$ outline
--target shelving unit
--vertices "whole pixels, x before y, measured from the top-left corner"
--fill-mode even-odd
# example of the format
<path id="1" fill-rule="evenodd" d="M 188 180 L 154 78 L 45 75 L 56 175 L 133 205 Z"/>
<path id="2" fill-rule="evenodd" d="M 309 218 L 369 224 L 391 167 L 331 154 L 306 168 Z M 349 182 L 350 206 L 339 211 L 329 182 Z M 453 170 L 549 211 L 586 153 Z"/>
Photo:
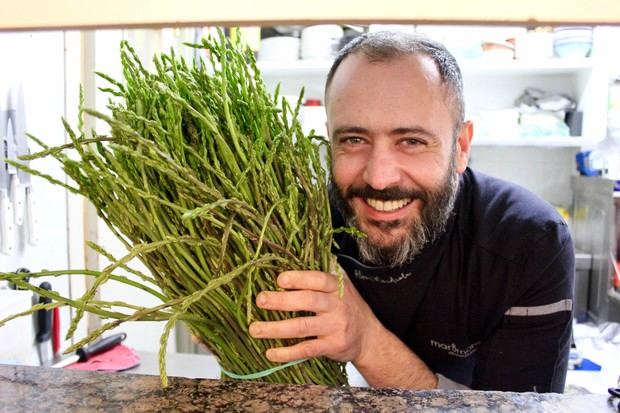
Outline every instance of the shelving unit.
<path id="1" fill-rule="evenodd" d="M 282 78 L 296 77 L 303 78 L 320 76 L 325 77 L 332 63 L 332 60 L 293 60 L 291 61 L 258 61 L 258 66 L 265 78 L 284 77 Z"/>
<path id="2" fill-rule="evenodd" d="M 462 61 L 459 62 L 464 77 L 474 75 L 505 75 L 509 76 L 522 75 L 531 75 L 531 76 L 552 74 L 556 75 L 561 74 L 569 74 L 582 73 L 586 74 L 594 68 L 593 60 L 589 58 L 548 58 L 550 59 L 527 60 L 502 60 L 486 59 Z"/>
<path id="3" fill-rule="evenodd" d="M 553 58 L 533 60 L 507 60 L 487 59 L 459 61 L 463 76 L 467 118 L 474 120 L 474 137 L 470 165 L 477 170 L 515 182 L 529 189 L 551 203 L 570 208 L 572 197 L 570 186 L 570 177 L 575 174 L 575 153 L 581 150 L 594 148 L 605 136 L 609 71 L 605 60 L 615 46 L 604 39 L 599 46 L 595 45 L 590 58 Z M 529 87 L 539 88 L 549 93 L 567 94 L 577 102 L 577 110 L 583 112 L 582 130 L 579 136 L 517 137 L 513 127 L 512 133 L 500 123 L 496 122 L 494 128 L 484 127 L 482 114 L 499 121 L 494 111 L 513 108 L 515 100 Z M 332 60 L 300 60 L 289 62 L 259 62 L 258 66 L 269 89 L 273 91 L 279 83 L 281 95 L 298 96 L 303 86 L 305 98 L 323 99 L 325 78 L 331 66 Z"/>
<path id="4" fill-rule="evenodd" d="M 492 75 L 501 74 L 510 76 L 515 75 L 571 74 L 580 72 L 587 73 L 594 67 L 593 59 L 587 58 L 551 58 L 538 60 L 503 60 L 487 59 L 460 61 L 459 64 L 464 76 L 473 75 Z M 275 61 L 259 61 L 258 66 L 265 77 L 269 78 L 280 76 L 284 78 L 297 77 L 308 77 L 325 76 L 332 64 L 332 60 L 294 60 L 285 62 Z"/>
<path id="5" fill-rule="evenodd" d="M 488 59 L 459 61 L 464 80 L 465 95 L 468 118 L 475 118 L 477 111 L 503 109 L 511 107 L 515 99 L 528 87 L 537 87 L 553 93 L 566 93 L 579 102 L 579 109 L 584 111 L 583 130 L 582 136 L 558 137 L 524 137 L 508 138 L 504 136 L 476 136 L 472 144 L 478 146 L 507 146 L 514 147 L 523 146 L 546 147 L 591 147 L 604 137 L 606 90 L 607 85 L 600 73 L 597 74 L 597 66 L 593 58 L 552 58 L 537 60 L 496 60 Z M 303 87 L 305 98 L 322 99 L 325 80 L 332 63 L 332 60 L 297 60 L 288 62 L 278 62 L 268 61 L 258 62 L 258 66 L 269 89 L 273 90 L 280 83 L 280 94 L 297 96 Z"/>
<path id="6" fill-rule="evenodd" d="M 475 137 L 472 143 L 475 146 L 499 146 L 518 147 L 522 146 L 554 148 L 555 147 L 568 147 L 579 148 L 590 147 L 594 145 L 599 141 L 598 139 L 572 136 L 566 137 L 551 137 L 520 137 L 507 139 L 501 138 Z"/>

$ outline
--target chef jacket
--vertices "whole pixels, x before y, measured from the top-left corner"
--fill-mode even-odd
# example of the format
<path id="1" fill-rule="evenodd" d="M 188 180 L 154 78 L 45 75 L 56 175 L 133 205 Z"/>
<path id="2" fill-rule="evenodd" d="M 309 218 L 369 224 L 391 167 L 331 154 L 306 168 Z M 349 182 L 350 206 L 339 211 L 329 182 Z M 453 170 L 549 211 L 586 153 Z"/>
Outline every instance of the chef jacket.
<path id="1" fill-rule="evenodd" d="M 368 265 L 362 261 L 355 240 L 347 233 L 336 234 L 338 261 L 382 324 L 397 336 L 436 373 L 473 389 L 512 391 L 563 392 L 566 375 L 571 332 L 574 267 L 574 248 L 567 225 L 552 206 L 520 186 L 476 172 L 468 168 L 460 177 L 454 210 L 442 235 L 426 246 L 410 263 L 394 268 Z M 332 207 L 334 227 L 344 226 L 343 217 Z"/>

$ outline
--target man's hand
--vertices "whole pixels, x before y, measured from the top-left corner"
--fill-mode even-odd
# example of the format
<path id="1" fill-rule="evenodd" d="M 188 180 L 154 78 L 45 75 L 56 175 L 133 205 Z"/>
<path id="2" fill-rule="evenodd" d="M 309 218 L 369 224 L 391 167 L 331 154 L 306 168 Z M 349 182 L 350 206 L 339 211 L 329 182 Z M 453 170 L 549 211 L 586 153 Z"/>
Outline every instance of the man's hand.
<path id="1" fill-rule="evenodd" d="M 415 389 L 431 389 L 437 387 L 437 376 L 403 343 L 380 323 L 346 275 L 344 279 L 344 295 L 339 297 L 338 280 L 334 275 L 316 271 L 288 271 L 280 274 L 277 280 L 278 285 L 287 291 L 261 292 L 256 299 L 257 305 L 263 309 L 287 311 L 305 311 L 315 313 L 313 315 L 278 321 L 251 323 L 249 330 L 251 335 L 256 338 L 309 338 L 292 346 L 269 349 L 266 354 L 268 359 L 275 362 L 285 362 L 302 359 L 323 356 L 340 361 L 351 361 L 372 387 L 393 387 Z"/>
<path id="2" fill-rule="evenodd" d="M 269 360 L 276 362 L 286 362 L 294 360 L 323 356 L 340 361 L 356 361 L 362 357 L 369 337 L 378 328 L 383 328 L 345 274 L 343 296 L 339 297 L 338 278 L 331 274 L 315 271 L 288 271 L 280 274 L 277 280 L 278 285 L 288 291 L 262 292 L 256 298 L 257 305 L 263 309 L 289 311 L 306 311 L 316 313 L 314 315 L 272 322 L 255 322 L 250 325 L 249 331 L 252 336 L 258 338 L 311 338 L 289 347 L 274 348 L 267 351 L 266 355 Z"/>

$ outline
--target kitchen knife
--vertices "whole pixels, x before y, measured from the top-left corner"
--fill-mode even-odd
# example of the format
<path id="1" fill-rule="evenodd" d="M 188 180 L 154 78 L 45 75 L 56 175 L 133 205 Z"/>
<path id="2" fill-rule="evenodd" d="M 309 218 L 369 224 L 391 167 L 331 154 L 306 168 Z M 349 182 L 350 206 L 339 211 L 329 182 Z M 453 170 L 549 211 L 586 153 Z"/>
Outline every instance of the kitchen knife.
<path id="1" fill-rule="evenodd" d="M 26 126 L 25 107 L 23 91 L 21 85 L 15 85 L 10 89 L 9 94 L 8 115 L 11 120 L 11 123 L 13 135 L 17 149 L 17 156 L 29 155 L 30 151 L 28 145 L 28 138 L 26 135 Z M 30 174 L 18 168 L 19 182 L 23 185 L 30 182 Z M 19 161 L 28 167 L 29 161 L 25 160 L 21 160 Z"/>
<path id="2" fill-rule="evenodd" d="M 77 362 L 84 362 L 96 355 L 106 351 L 121 343 L 126 337 L 126 333 L 118 333 L 102 339 L 91 345 L 77 349 L 75 354 L 59 362 L 52 365 L 53 368 L 61 368 Z"/>
<path id="3" fill-rule="evenodd" d="M 7 137 L 8 127 L 8 111 L 0 109 L 0 237 L 1 239 L 0 252 L 7 255 L 12 255 L 14 243 L 14 230 L 12 206 L 9 198 L 10 177 L 8 166 L 4 159 L 8 158 L 9 146 Z"/>
<path id="4" fill-rule="evenodd" d="M 13 130 L 13 136 L 16 146 L 17 157 L 23 165 L 29 166 L 29 160 L 24 160 L 19 158 L 30 154 L 30 150 L 28 144 L 28 138 L 26 135 L 26 116 L 23 89 L 21 85 L 14 85 L 9 92 L 9 103 L 8 112 Z M 23 202 L 23 206 L 17 215 L 19 222 L 25 221 L 26 227 L 24 232 L 26 235 L 26 242 L 30 245 L 36 246 L 38 240 L 35 230 L 37 223 L 36 215 L 34 209 L 34 203 L 31 181 L 31 175 L 22 169 L 18 169 L 17 174 L 19 181 L 19 196 Z"/>
<path id="5" fill-rule="evenodd" d="M 19 180 L 18 169 L 14 164 L 7 163 L 7 169 L 9 177 L 9 197 L 12 203 L 13 215 L 12 219 L 16 225 L 21 226 L 23 218 L 23 199 L 24 197 Z M 6 143 L 7 159 L 13 162 L 17 162 L 17 145 L 14 132 L 15 132 L 15 127 L 14 122 L 15 114 L 14 110 L 9 109 L 5 112 L 7 114 L 5 139 Z"/>

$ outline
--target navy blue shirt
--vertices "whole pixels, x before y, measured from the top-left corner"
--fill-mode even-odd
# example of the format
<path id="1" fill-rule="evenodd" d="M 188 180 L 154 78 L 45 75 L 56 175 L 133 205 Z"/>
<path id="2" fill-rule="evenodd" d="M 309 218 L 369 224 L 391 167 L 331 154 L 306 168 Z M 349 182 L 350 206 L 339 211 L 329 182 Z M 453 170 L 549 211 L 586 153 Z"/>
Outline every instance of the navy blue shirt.
<path id="1" fill-rule="evenodd" d="M 343 233 L 335 236 L 339 246 L 338 261 L 383 325 L 395 334 L 435 372 L 474 389 L 515 391 L 562 392 L 564 387 L 570 343 L 574 270 L 574 249 L 567 225 L 550 205 L 525 189 L 513 184 L 468 169 L 461 175 L 454 211 L 444 233 L 420 252 L 410 264 L 395 268 L 368 266 L 362 262 L 354 239 Z M 334 210 L 334 227 L 343 226 L 343 218 Z"/>

